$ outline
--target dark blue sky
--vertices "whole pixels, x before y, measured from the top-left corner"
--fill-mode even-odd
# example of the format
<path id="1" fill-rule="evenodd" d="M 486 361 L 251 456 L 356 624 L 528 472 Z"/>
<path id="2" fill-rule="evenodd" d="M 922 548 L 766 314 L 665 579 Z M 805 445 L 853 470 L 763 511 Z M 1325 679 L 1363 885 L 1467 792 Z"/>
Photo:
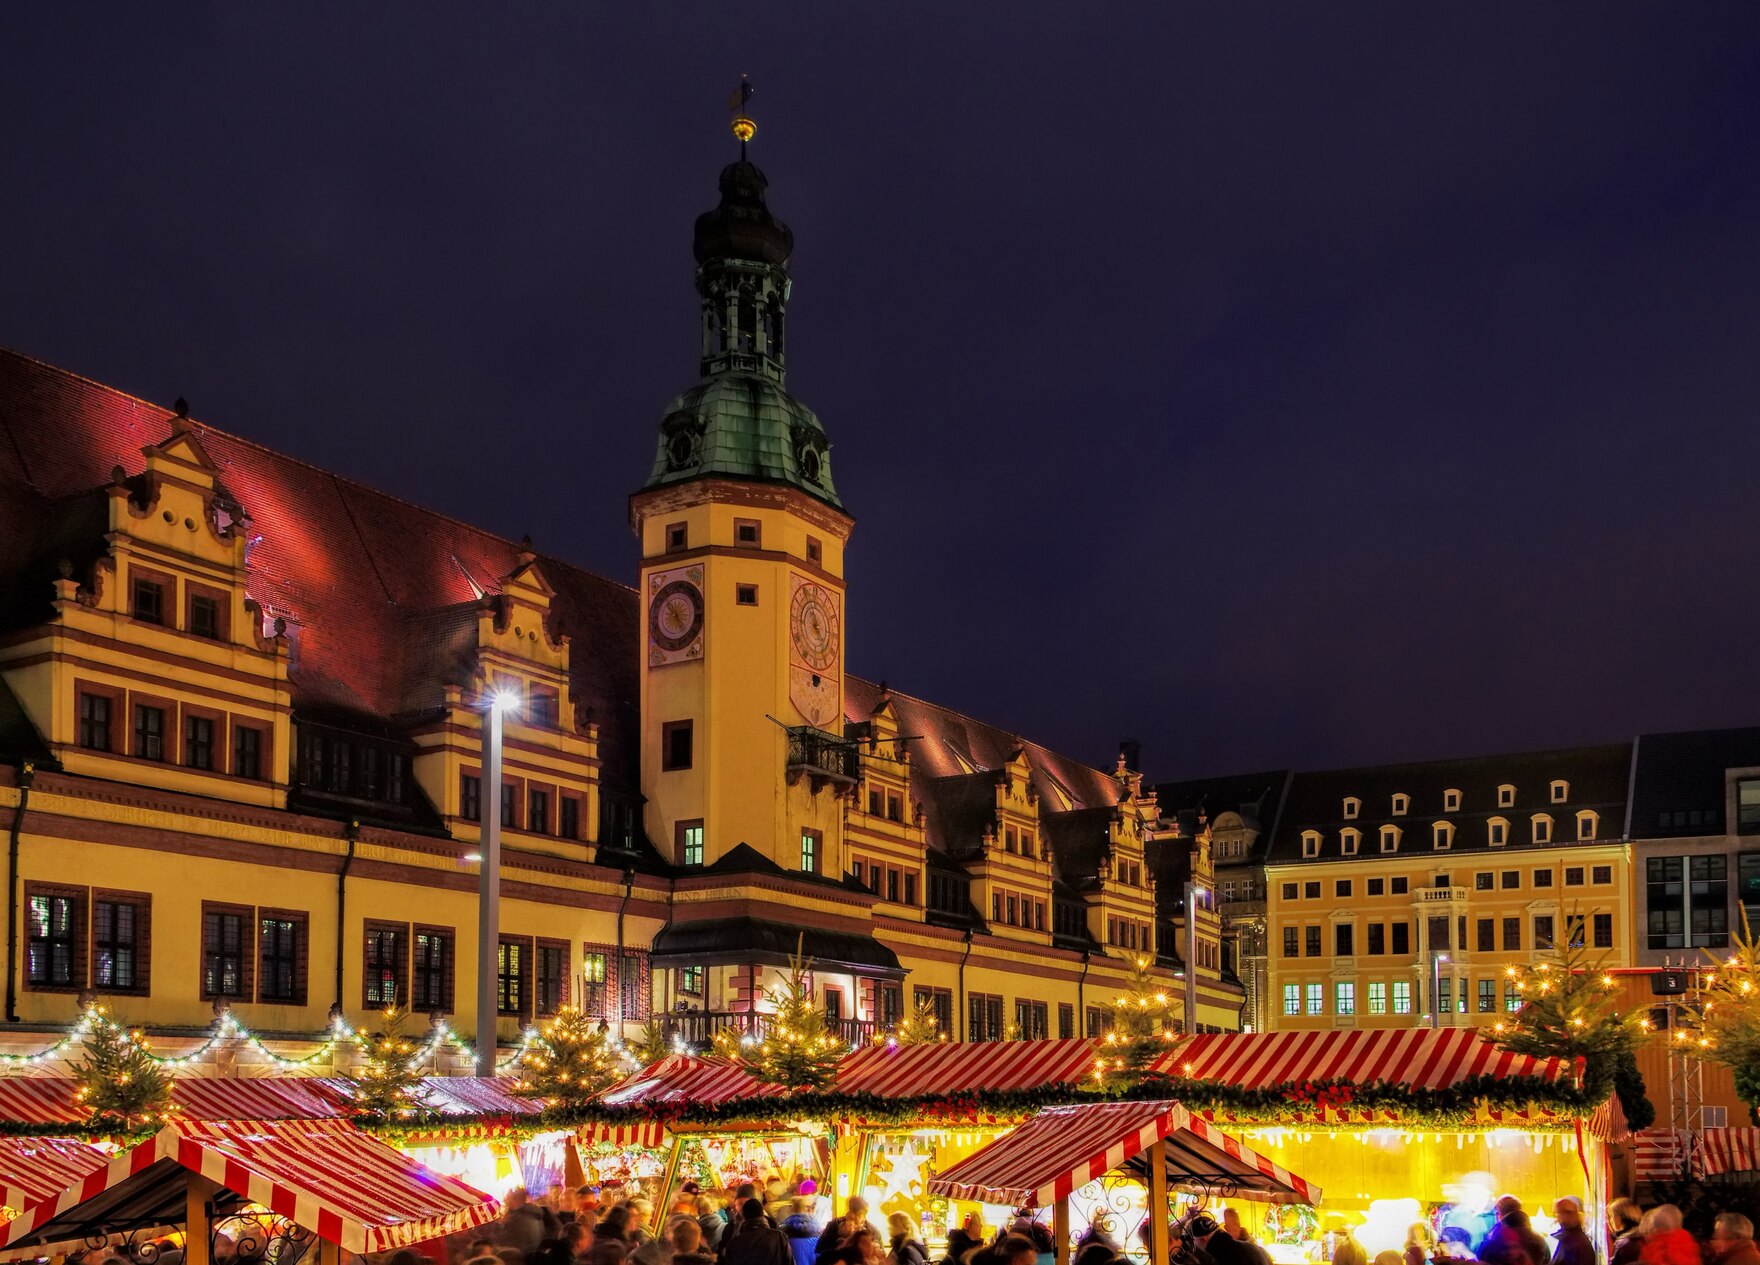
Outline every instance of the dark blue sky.
<path id="1" fill-rule="evenodd" d="M 627 579 L 635 569 L 625 498 L 646 474 L 663 406 L 696 372 L 690 229 L 731 153 L 724 102 L 740 71 L 751 74 L 772 206 L 797 232 L 790 385 L 827 423 L 841 493 L 859 521 L 850 559 L 850 666 L 1097 761 L 1132 735 L 1156 778 L 1291 764 L 1307 767 L 1602 741 L 1645 730 L 1760 721 L 1755 491 L 1760 449 L 1760 5 L 1050 4 L 1001 5 L 414 5 L 10 6 L 1 19 L 0 341 L 152 399 L 187 395 L 200 418 Z"/>

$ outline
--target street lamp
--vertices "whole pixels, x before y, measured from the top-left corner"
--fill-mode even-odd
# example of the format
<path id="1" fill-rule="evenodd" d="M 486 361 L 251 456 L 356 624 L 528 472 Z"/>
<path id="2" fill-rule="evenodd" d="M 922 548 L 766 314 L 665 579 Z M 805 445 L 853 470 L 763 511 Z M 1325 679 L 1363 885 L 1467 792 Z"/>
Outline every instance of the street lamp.
<path id="1" fill-rule="evenodd" d="M 1433 984 L 1431 996 L 1435 1027 L 1440 1028 L 1442 1024 L 1443 1009 L 1440 996 L 1440 984 L 1441 966 L 1449 960 L 1447 954 L 1435 954 L 1433 958 Z"/>
<path id="2" fill-rule="evenodd" d="M 1185 995 L 1185 1030 L 1188 1035 L 1195 1035 L 1197 1010 L 1197 921 L 1196 916 L 1197 902 L 1207 889 L 1189 880 L 1185 885 L 1186 945 Z"/>
<path id="3" fill-rule="evenodd" d="M 476 1074 L 481 1077 L 495 1076 L 497 1056 L 500 860 L 503 714 L 517 711 L 521 696 L 506 688 L 494 688 L 489 695 L 484 708 L 480 813 L 477 1024 L 476 1029 Z"/>

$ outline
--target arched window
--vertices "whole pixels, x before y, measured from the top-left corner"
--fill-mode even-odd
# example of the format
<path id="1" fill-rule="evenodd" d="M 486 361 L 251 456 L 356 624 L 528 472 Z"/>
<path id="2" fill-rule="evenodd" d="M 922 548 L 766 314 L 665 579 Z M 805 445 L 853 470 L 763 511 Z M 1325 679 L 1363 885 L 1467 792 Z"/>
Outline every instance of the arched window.
<path id="1" fill-rule="evenodd" d="M 774 358 L 780 359 L 783 355 L 783 314 L 780 301 L 773 296 L 765 306 L 765 349 L 767 354 Z"/>
<path id="2" fill-rule="evenodd" d="M 1591 810 L 1582 810 L 1577 813 L 1577 840 L 1592 840 L 1597 837 L 1598 827 L 1598 814 Z"/>
<path id="3" fill-rule="evenodd" d="M 1388 853 L 1397 851 L 1402 833 L 1398 827 L 1391 825 L 1383 825 L 1380 829 L 1380 836 L 1381 852 Z"/>
<path id="4" fill-rule="evenodd" d="M 1322 836 L 1319 831 L 1307 830 L 1302 833 L 1302 854 L 1304 858 L 1313 858 L 1319 856 Z"/>
<path id="5" fill-rule="evenodd" d="M 1532 824 L 1533 840 L 1534 844 L 1543 844 L 1551 842 L 1552 836 L 1553 818 L 1547 814 L 1534 814 L 1531 819 Z"/>
<path id="6" fill-rule="evenodd" d="M 1361 832 L 1354 828 L 1347 828 L 1341 831 L 1341 850 L 1344 856 L 1355 856 L 1360 848 Z"/>
<path id="7" fill-rule="evenodd" d="M 1507 844 L 1509 823 L 1506 818 L 1494 817 L 1488 820 L 1488 845 L 1493 846 L 1503 846 Z"/>
<path id="8" fill-rule="evenodd" d="M 750 290 L 741 290 L 737 307 L 737 348 L 743 352 L 751 352 L 755 350 L 757 323 L 757 307 Z"/>

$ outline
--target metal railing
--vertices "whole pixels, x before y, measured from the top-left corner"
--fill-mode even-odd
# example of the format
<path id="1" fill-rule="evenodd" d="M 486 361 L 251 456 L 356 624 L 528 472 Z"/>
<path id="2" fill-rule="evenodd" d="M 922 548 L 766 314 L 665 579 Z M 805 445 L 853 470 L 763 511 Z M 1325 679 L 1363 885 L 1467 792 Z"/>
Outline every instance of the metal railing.
<path id="1" fill-rule="evenodd" d="M 860 756 L 858 743 L 810 726 L 786 726 L 788 742 L 787 769 L 790 774 L 805 773 L 851 783 L 858 781 L 860 774 Z"/>
<path id="2" fill-rule="evenodd" d="M 743 1037 L 761 1038 L 765 1023 L 772 1017 L 763 1013 L 689 1010 L 658 1013 L 651 1017 L 671 1039 L 675 1038 L 694 1049 L 708 1049 L 717 1033 L 726 1030 Z M 854 1019 L 828 1019 L 828 1028 L 852 1046 L 869 1044 L 883 1028 L 877 1021 Z"/>

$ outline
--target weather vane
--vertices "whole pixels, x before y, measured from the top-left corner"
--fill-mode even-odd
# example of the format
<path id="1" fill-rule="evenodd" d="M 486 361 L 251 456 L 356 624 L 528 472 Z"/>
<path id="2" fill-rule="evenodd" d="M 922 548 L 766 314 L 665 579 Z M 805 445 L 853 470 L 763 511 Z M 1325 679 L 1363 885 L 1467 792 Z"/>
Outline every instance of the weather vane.
<path id="1" fill-rule="evenodd" d="M 731 126 L 733 134 L 740 142 L 742 163 L 746 158 L 746 145 L 756 133 L 756 123 L 748 114 L 746 108 L 754 90 L 747 77 L 742 74 L 739 86 L 729 98 L 729 109 L 734 115 Z"/>

